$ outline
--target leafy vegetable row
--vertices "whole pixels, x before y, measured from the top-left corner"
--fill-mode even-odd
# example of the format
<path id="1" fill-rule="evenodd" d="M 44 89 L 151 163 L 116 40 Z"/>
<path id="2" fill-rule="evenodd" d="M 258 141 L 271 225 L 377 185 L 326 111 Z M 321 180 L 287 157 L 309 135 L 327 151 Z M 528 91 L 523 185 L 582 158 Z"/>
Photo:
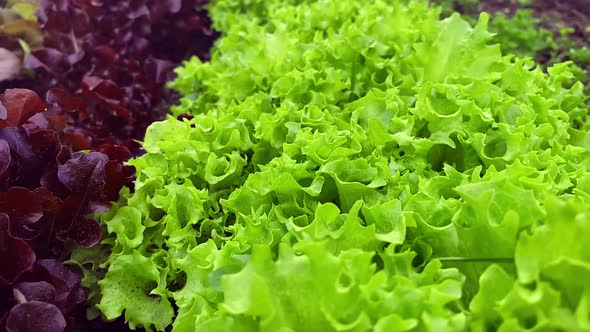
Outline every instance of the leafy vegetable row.
<path id="1" fill-rule="evenodd" d="M 64 134 L 61 129 L 64 125 L 63 118 L 56 116 L 55 110 L 32 91 L 21 89 L 10 89 L 0 96 L 0 245 L 0 280 L 2 319 L 8 331 L 62 331 L 68 319 L 71 326 L 75 312 L 80 310 L 85 300 L 85 293 L 80 284 L 80 277 L 65 267 L 62 262 L 69 254 L 74 246 L 92 247 L 101 239 L 101 227 L 95 219 L 87 218 L 86 214 L 107 211 L 111 201 L 117 199 L 119 190 L 128 180 L 130 173 L 121 163 L 129 157 L 122 147 L 105 149 L 101 152 L 73 152 L 70 147 L 62 144 Z"/>
<path id="2" fill-rule="evenodd" d="M 123 165 L 131 156 L 143 153 L 134 139 L 142 139 L 146 128 L 152 121 L 162 118 L 178 96 L 164 87 L 173 76 L 172 70 L 181 60 L 195 54 L 205 60 L 216 34 L 212 30 L 202 2 L 189 0 L 155 1 L 148 0 L 109 1 L 48 0 L 37 2 L 39 23 L 35 22 L 33 2 L 9 1 L 10 9 L 0 8 L 0 186 L 0 298 L 0 331 L 113 331 L 120 326 L 89 321 L 83 309 L 87 296 L 80 284 L 79 271 L 63 264 L 76 246 L 91 247 L 100 241 L 102 233 L 99 223 L 92 214 L 107 211 L 123 186 L 132 187 L 134 169 Z M 20 58 L 25 58 L 26 69 L 20 67 Z"/>
<path id="3" fill-rule="evenodd" d="M 502 55 L 487 29 L 487 14 L 473 28 L 456 14 L 440 21 L 438 10 L 421 1 L 381 0 L 374 1 L 214 0 L 209 7 L 216 29 L 222 32 L 208 64 L 194 58 L 177 70 L 178 77 L 172 85 L 185 96 L 173 111 L 181 120 L 172 117 L 150 125 L 142 146 L 148 153 L 129 162 L 137 171 L 134 193 L 125 191 L 113 209 L 100 217 L 108 236 L 98 247 L 76 251 L 71 259 L 85 271 L 84 286 L 90 289 L 90 300 L 107 320 L 124 316 L 130 327 L 174 331 L 487 331 L 562 330 L 587 332 L 590 295 L 585 282 L 590 274 L 590 257 L 583 244 L 590 239 L 590 126 L 582 83 L 575 82 L 570 63 L 556 64 L 545 73 L 532 60 Z"/>
<path id="4" fill-rule="evenodd" d="M 206 12 L 200 8 L 204 2 L 200 0 L 176 0 L 163 2 L 151 0 L 131 1 L 100 1 L 54 0 L 41 2 L 39 20 L 44 36 L 44 47 L 33 51 L 26 60 L 27 67 L 37 71 L 36 79 L 45 81 L 47 87 L 60 87 L 73 94 L 81 94 L 83 100 L 69 100 L 63 101 L 74 107 L 74 112 L 66 113 L 71 124 L 71 139 L 68 143 L 78 150 L 96 148 L 103 144 L 125 145 L 135 154 L 139 153 L 134 139 L 142 139 L 148 124 L 164 117 L 170 104 L 175 101 L 175 95 L 164 89 L 165 83 L 173 77 L 172 70 L 181 60 L 195 54 L 205 59 L 216 34 L 210 28 Z"/>

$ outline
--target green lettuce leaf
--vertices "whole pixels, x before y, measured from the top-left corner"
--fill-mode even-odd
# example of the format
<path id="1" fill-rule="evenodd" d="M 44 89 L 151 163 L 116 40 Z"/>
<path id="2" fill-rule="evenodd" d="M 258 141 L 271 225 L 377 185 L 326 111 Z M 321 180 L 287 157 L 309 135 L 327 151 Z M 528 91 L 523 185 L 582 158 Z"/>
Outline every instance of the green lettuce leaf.
<path id="1" fill-rule="evenodd" d="M 180 121 L 172 116 L 149 127 L 143 145 L 147 153 L 129 162 L 136 170 L 135 191 L 124 193 L 112 211 L 100 216 L 106 235 L 99 250 L 75 255 L 86 276 L 85 283 L 106 320 L 124 315 L 132 328 L 181 331 L 545 331 L 550 330 L 589 331 L 590 294 L 585 281 L 590 275 L 590 259 L 583 245 L 589 240 L 590 164 L 588 111 L 581 83 L 575 83 L 570 63 L 554 65 L 545 73 L 532 60 L 500 55 L 500 46 L 492 44 L 485 14 L 474 28 L 457 15 L 441 21 L 437 10 L 423 1 L 403 0 L 352 1 L 214 0 L 207 6 L 221 35 L 209 63 L 194 58 L 177 69 L 178 78 L 170 85 L 184 96 L 171 112 L 192 115 Z"/>

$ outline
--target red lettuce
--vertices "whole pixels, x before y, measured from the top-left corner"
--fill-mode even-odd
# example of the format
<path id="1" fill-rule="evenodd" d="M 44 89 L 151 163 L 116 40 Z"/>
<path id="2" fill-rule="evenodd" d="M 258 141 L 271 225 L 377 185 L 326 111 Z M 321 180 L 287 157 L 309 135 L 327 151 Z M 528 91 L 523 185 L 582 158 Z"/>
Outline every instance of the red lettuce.
<path id="1" fill-rule="evenodd" d="M 99 223 L 87 215 L 109 209 L 111 200 L 116 200 L 120 189 L 130 180 L 132 173 L 121 162 L 128 157 L 128 150 L 120 146 L 109 146 L 94 152 L 75 152 L 63 141 L 68 139 L 68 132 L 64 130 L 63 111 L 47 103 L 30 90 L 11 89 L 0 95 L 0 254 L 3 258 L 0 263 L 0 330 L 15 331 L 62 331 L 78 312 L 86 298 L 78 275 L 65 267 L 62 262 L 75 246 L 92 247 L 101 239 L 101 229 Z"/>
<path id="2" fill-rule="evenodd" d="M 28 56 L 25 64 L 34 76 L 22 75 L 0 82 L 0 138 L 0 254 L 3 258 L 0 263 L 0 331 L 109 331 L 126 330 L 122 322 L 107 325 L 99 320 L 87 321 L 82 308 L 86 297 L 80 283 L 80 277 L 62 264 L 76 246 L 91 247 L 100 241 L 101 231 L 98 223 L 87 215 L 107 210 L 124 185 L 132 187 L 133 169 L 122 165 L 132 156 L 142 153 L 136 141 L 142 139 L 148 124 L 163 117 L 170 106 L 178 97 L 164 86 L 173 76 L 173 68 L 193 54 L 207 60 L 210 47 L 217 35 L 212 29 L 201 0 L 130 0 L 112 1 L 90 0 L 42 0 L 38 11 L 39 25 L 43 34 L 43 45 Z"/>
<path id="3" fill-rule="evenodd" d="M 134 154 L 140 153 L 134 140 L 142 139 L 149 124 L 164 117 L 170 104 L 176 102 L 176 95 L 164 87 L 173 76 L 173 70 L 182 60 L 194 55 L 206 59 L 216 34 L 210 28 L 210 23 L 206 11 L 200 9 L 205 1 L 199 0 L 126 0 L 121 1 L 81 0 L 43 0 L 38 13 L 40 24 L 45 36 L 43 48 L 33 51 L 26 61 L 27 66 L 37 72 L 37 77 L 51 87 L 61 88 L 49 90 L 47 97 L 48 101 L 65 109 L 66 120 L 70 125 L 68 140 L 75 150 L 94 148 L 107 144 L 119 144 L 129 147 Z"/>

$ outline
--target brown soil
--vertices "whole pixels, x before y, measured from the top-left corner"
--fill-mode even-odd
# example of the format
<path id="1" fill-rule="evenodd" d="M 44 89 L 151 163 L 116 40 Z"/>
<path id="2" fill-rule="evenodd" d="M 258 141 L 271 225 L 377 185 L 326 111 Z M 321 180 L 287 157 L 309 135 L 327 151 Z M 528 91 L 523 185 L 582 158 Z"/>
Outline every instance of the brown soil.
<path id="1" fill-rule="evenodd" d="M 489 0 L 480 2 L 480 6 L 479 10 L 487 12 L 491 14 L 499 13 L 503 13 L 508 16 L 512 16 L 518 8 L 521 8 L 517 0 Z"/>
<path id="2" fill-rule="evenodd" d="M 534 0 L 532 6 L 539 18 L 541 18 L 543 26 L 552 31 L 556 32 L 563 27 L 572 27 L 576 30 L 570 35 L 570 39 L 574 41 L 580 46 L 590 46 L 590 33 L 585 30 L 590 26 L 590 0 Z"/>
<path id="3" fill-rule="evenodd" d="M 572 27 L 575 31 L 568 37 L 572 40 L 580 47 L 585 46 L 590 47 L 590 33 L 585 30 L 590 26 L 590 0 L 531 0 L 531 4 L 525 7 L 520 4 L 518 0 L 481 0 L 477 4 L 466 6 L 462 6 L 460 1 L 456 1 L 455 6 L 455 10 L 461 13 L 474 16 L 483 11 L 493 14 L 502 13 L 508 16 L 512 16 L 518 8 L 528 7 L 534 10 L 535 16 L 539 18 L 543 27 L 558 35 L 561 28 Z"/>
<path id="4" fill-rule="evenodd" d="M 561 28 L 572 27 L 575 31 L 568 37 L 572 40 L 580 47 L 585 46 L 590 47 L 590 33 L 586 31 L 586 27 L 590 27 L 590 0 L 532 0 L 530 7 L 534 10 L 535 14 L 541 21 L 542 26 L 558 35 Z M 482 11 L 486 11 L 491 14 L 496 13 L 503 13 L 509 16 L 513 15 L 516 10 L 522 7 L 517 0 L 486 0 L 480 2 L 477 10 Z"/>

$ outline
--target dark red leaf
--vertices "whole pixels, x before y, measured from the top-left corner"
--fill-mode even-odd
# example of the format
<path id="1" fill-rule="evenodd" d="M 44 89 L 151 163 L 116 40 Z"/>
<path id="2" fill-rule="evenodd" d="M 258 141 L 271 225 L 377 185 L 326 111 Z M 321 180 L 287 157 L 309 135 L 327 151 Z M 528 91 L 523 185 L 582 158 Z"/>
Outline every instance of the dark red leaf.
<path id="1" fill-rule="evenodd" d="M 148 16 L 150 13 L 147 6 L 145 4 L 141 3 L 140 5 L 134 6 L 130 6 L 129 10 L 126 12 L 128 18 L 133 20 L 138 18 L 142 16 Z"/>
<path id="2" fill-rule="evenodd" d="M 37 69 L 41 68 L 46 70 L 50 72 L 60 73 L 67 72 L 70 68 L 70 66 L 66 55 L 60 51 L 56 49 L 52 48 L 45 48 L 31 52 L 24 62 L 26 66 L 31 69 Z"/>
<path id="3" fill-rule="evenodd" d="M 60 152 L 61 146 L 59 139 L 58 133 L 52 130 L 42 129 L 44 130 L 38 130 L 33 133 L 29 134 L 29 140 L 32 147 L 34 153 L 39 161 L 43 165 L 48 165 L 53 162 L 54 162 L 57 155 Z"/>
<path id="4" fill-rule="evenodd" d="M 105 166 L 108 161 L 108 157 L 102 153 L 96 152 L 92 152 L 87 154 L 81 153 L 75 153 L 70 160 L 63 165 L 59 166 L 58 173 L 58 177 L 61 182 L 73 192 L 78 193 L 87 193 L 94 197 L 99 197 L 101 192 L 104 187 L 106 181 L 105 176 Z"/>
<path id="5" fill-rule="evenodd" d="M 105 168 L 106 178 L 106 183 L 104 191 L 107 199 L 110 201 L 116 201 L 120 190 L 129 180 L 126 174 L 124 166 L 119 162 L 118 162 L 112 160 L 107 163 Z"/>
<path id="6" fill-rule="evenodd" d="M 66 57 L 66 61 L 67 61 L 70 66 L 71 64 L 71 66 L 76 64 L 84 59 L 85 53 L 84 51 L 80 51 L 72 54 L 70 54 Z"/>
<path id="7" fill-rule="evenodd" d="M 25 188 L 19 187 L 12 187 L 6 192 L 0 192 L 0 212 L 9 217 L 11 228 L 34 224 L 42 217 L 43 213 L 41 203 L 33 192 Z"/>
<path id="8" fill-rule="evenodd" d="M 163 3 L 167 8 L 170 13 L 177 13 L 181 10 L 182 6 L 182 0 L 164 0 Z"/>
<path id="9" fill-rule="evenodd" d="M 40 184 L 50 192 L 64 201 L 72 192 L 59 180 L 57 173 L 57 167 L 47 169 L 43 175 L 40 180 Z"/>
<path id="10" fill-rule="evenodd" d="M 60 165 L 62 165 L 66 163 L 72 156 L 72 151 L 69 147 L 65 146 L 62 145 L 61 149 L 56 158 L 57 163 Z"/>
<path id="11" fill-rule="evenodd" d="M 173 62 L 162 60 L 152 58 L 147 60 L 145 64 L 145 71 L 147 75 L 148 80 L 157 84 L 163 84 L 171 79 L 172 70 L 175 66 Z"/>
<path id="12" fill-rule="evenodd" d="M 62 143 L 70 147 L 75 151 L 90 150 L 92 147 L 92 137 L 88 133 L 83 130 L 75 128 L 68 128 L 62 132 Z"/>
<path id="13" fill-rule="evenodd" d="M 29 135 L 35 132 L 42 130 L 46 128 L 50 128 L 51 124 L 48 118 L 42 113 L 38 113 L 27 120 L 25 124 L 23 124 L 22 128 L 24 128 L 26 133 Z"/>
<path id="14" fill-rule="evenodd" d="M 21 282 L 15 285 L 14 288 L 18 289 L 25 297 L 27 301 L 53 302 L 56 294 L 56 289 L 49 283 L 45 281 L 39 281 L 35 282 Z"/>
<path id="15" fill-rule="evenodd" d="M 90 2 L 92 6 L 99 7 L 103 6 L 104 4 L 105 3 L 101 0 L 91 0 Z"/>
<path id="16" fill-rule="evenodd" d="M 3 257 L 0 260 L 0 285 L 9 285 L 15 282 L 22 273 L 30 269 L 35 261 L 35 254 L 32 248 L 24 240 L 13 237 L 10 233 L 9 228 L 9 216 L 3 213 L 0 213 L 0 257 Z"/>
<path id="17" fill-rule="evenodd" d="M 6 112 L 6 117 L 4 121 L 0 116 L 0 128 L 8 126 L 17 126 L 23 123 L 32 116 L 37 113 L 45 111 L 46 103 L 33 91 L 25 89 L 8 89 L 2 94 L 0 94 L 0 102 L 3 108 Z M 2 113 L 2 109 L 0 109 L 0 114 Z"/>
<path id="18" fill-rule="evenodd" d="M 100 224 L 95 220 L 82 217 L 75 220 L 75 221 L 70 231 L 69 237 L 76 242 L 79 246 L 86 247 L 91 247 L 95 245 L 100 241 L 102 233 Z"/>
<path id="19" fill-rule="evenodd" d="M 44 212 L 48 212 L 54 214 L 59 213 L 60 208 L 63 202 L 54 192 L 45 187 L 40 187 L 36 189 L 35 188 L 34 192 L 37 197 L 37 199 L 41 202 L 42 206 Z"/>
<path id="20" fill-rule="evenodd" d="M 93 98 L 97 98 L 105 101 L 109 103 L 115 104 L 120 103 L 123 99 L 125 94 L 123 90 L 113 82 L 109 80 L 105 80 L 97 77 L 91 76 L 85 76 L 82 82 L 82 87 L 84 91 L 89 97 Z"/>
<path id="21" fill-rule="evenodd" d="M 63 203 L 56 220 L 56 237 L 62 241 L 71 239 L 77 242 L 83 242 L 85 247 L 95 239 L 93 238 L 100 237 L 101 233 L 100 228 L 96 228 L 94 223 L 87 220 L 86 215 L 90 213 L 98 213 L 108 211 L 111 205 L 107 202 L 96 200 L 88 200 L 82 195 L 70 195 Z M 78 231 L 85 233 L 79 236 L 74 233 Z"/>
<path id="22" fill-rule="evenodd" d="M 12 153 L 14 168 L 14 174 L 11 174 L 8 181 L 11 185 L 27 187 L 28 188 L 34 188 L 36 183 L 40 175 L 40 170 L 43 166 L 39 161 L 33 150 L 25 130 L 21 128 L 8 127 L 0 129 L 0 138 L 8 143 Z"/>
<path id="23" fill-rule="evenodd" d="M 62 283 L 70 290 L 79 287 L 80 283 L 80 276 L 73 272 L 67 268 L 60 262 L 54 259 L 44 259 L 36 261 L 36 264 L 44 269 L 53 278 L 51 283 L 56 287 L 56 283 Z"/>
<path id="24" fill-rule="evenodd" d="M 29 134 L 42 129 L 50 129 L 58 133 L 64 130 L 67 126 L 66 121 L 66 117 L 62 110 L 56 111 L 54 106 L 50 105 L 48 107 L 48 111 L 34 115 L 22 126 Z"/>
<path id="25" fill-rule="evenodd" d="M 52 304 L 44 302 L 34 301 L 23 303 L 21 303 L 12 308 L 9 313 L 6 320 L 6 327 L 8 332 L 60 332 L 64 330 L 66 326 L 65 318 L 59 308 Z"/>
<path id="26" fill-rule="evenodd" d="M 21 227 L 10 233 L 11 220 L 6 217 L 1 243 L 4 257 L 37 253 L 37 258 L 52 258 L 52 267 L 43 262 L 28 266 L 24 273 L 8 269 L 8 263 L 0 259 L 0 277 L 17 281 L 25 297 L 33 298 L 26 290 L 48 282 L 55 289 L 55 298 L 51 304 L 57 308 L 56 314 L 68 322 L 68 331 L 115 331 L 119 329 L 97 324 L 91 328 L 80 309 L 85 297 L 77 276 L 73 282 L 67 282 L 65 276 L 72 274 L 59 261 L 67 258 L 74 245 L 91 246 L 100 240 L 101 230 L 96 221 L 88 218 L 87 214 L 107 210 L 111 200 L 116 200 L 122 185 L 132 186 L 133 168 L 122 165 L 128 158 L 144 153 L 138 144 L 150 123 L 164 118 L 170 105 L 178 102 L 178 94 L 166 89 L 165 84 L 174 76 L 173 67 L 194 54 L 206 61 L 210 47 L 217 35 L 211 30 L 206 11 L 198 9 L 207 1 L 177 0 L 40 0 L 38 16 L 43 32 L 43 45 L 27 57 L 25 65 L 35 71 L 35 80 L 22 79 L 16 83 L 0 84 L 1 92 L 8 87 L 28 86 L 46 97 L 48 103 L 41 114 L 22 112 L 15 119 L 11 118 L 11 110 L 2 99 L 0 106 L 0 119 L 6 127 L 0 130 L 0 191 L 8 192 L 11 187 L 22 187 L 33 192 L 42 207 L 42 217 L 32 224 L 18 223 Z M 0 287 L 0 308 L 4 314 L 16 303 L 4 296 L 12 287 Z M 6 315 L 0 314 L 0 330 L 6 327 Z M 13 325 L 21 322 L 16 314 L 10 317 Z M 88 154 L 71 153 L 82 150 L 99 150 Z M 51 332 L 49 324 L 42 329 Z M 49 299 L 40 295 L 36 299 Z"/>
<path id="27" fill-rule="evenodd" d="M 2 139 L 0 139 L 0 175 L 4 173 L 8 168 L 11 162 L 11 158 L 10 147 L 6 141 Z"/>
<path id="28" fill-rule="evenodd" d="M 1 100 L 0 101 L 0 120 L 7 120 L 8 115 L 8 111 L 3 104 Z"/>
<path id="29" fill-rule="evenodd" d="M 113 63 L 117 60 L 118 56 L 117 52 L 112 48 L 108 46 L 104 45 L 100 45 L 95 48 L 95 49 L 97 60 L 101 65 L 109 65 Z"/>
<path id="30" fill-rule="evenodd" d="M 83 98 L 73 96 L 66 92 L 65 90 L 57 88 L 53 88 L 48 91 L 46 97 L 48 103 L 55 103 L 60 105 L 66 111 L 82 111 L 86 109 L 86 104 Z"/>
<path id="31" fill-rule="evenodd" d="M 174 76 L 173 68 L 189 56 L 196 55 L 205 59 L 216 35 L 210 28 L 210 22 L 205 11 L 196 8 L 207 1 L 169 0 L 125 0 L 110 2 L 91 0 L 52 0 L 40 5 L 39 18 L 46 36 L 43 49 L 32 53 L 28 64 L 43 75 L 48 87 L 61 86 L 71 94 L 77 94 L 82 90 L 85 101 L 75 107 L 62 103 L 62 111 L 67 114 L 67 124 L 89 133 L 92 139 L 82 140 L 70 136 L 64 143 L 75 145 L 75 150 L 81 149 L 80 142 L 84 141 L 94 148 L 103 144 L 123 144 L 132 139 L 142 139 L 148 125 L 152 122 L 163 118 L 168 105 L 176 102 L 175 93 L 165 89 L 165 82 Z M 57 104 L 52 96 L 48 95 L 49 103 Z"/>
<path id="32" fill-rule="evenodd" d="M 111 160 L 117 161 L 121 163 L 125 162 L 131 158 L 132 154 L 128 147 L 121 145 L 116 145 L 104 144 L 98 147 L 97 151 L 106 154 L 109 158 Z"/>
<path id="33" fill-rule="evenodd" d="M 56 296 L 54 302 L 64 313 L 69 313 L 85 301 L 85 294 L 80 285 L 80 277 L 75 273 L 64 266 L 64 264 L 54 259 L 45 259 L 36 261 L 35 268 L 37 273 L 37 277 L 50 283 L 56 288 Z"/>

